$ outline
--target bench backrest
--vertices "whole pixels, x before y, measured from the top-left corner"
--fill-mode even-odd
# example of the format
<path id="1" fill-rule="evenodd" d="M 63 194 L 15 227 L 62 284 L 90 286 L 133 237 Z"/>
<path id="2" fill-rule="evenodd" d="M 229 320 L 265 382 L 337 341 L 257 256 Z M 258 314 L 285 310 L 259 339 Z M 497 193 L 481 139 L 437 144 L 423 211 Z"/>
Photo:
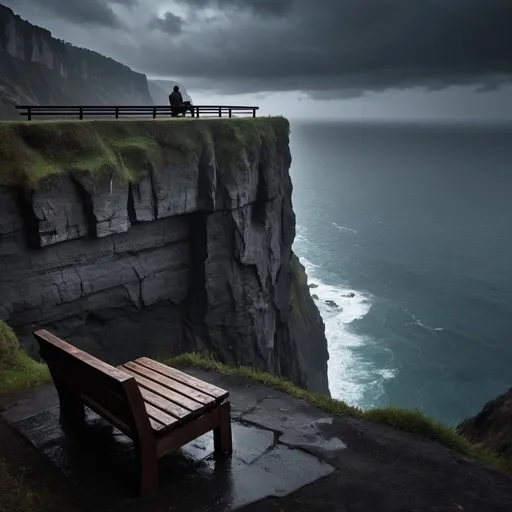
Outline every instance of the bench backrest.
<path id="1" fill-rule="evenodd" d="M 141 394 L 134 377 L 102 361 L 64 341 L 44 329 L 33 333 L 40 346 L 41 356 L 47 363 L 56 387 L 59 393 L 64 392 L 73 395 L 99 414 L 103 416 L 126 434 L 133 438 L 150 435 L 152 431 Z"/>

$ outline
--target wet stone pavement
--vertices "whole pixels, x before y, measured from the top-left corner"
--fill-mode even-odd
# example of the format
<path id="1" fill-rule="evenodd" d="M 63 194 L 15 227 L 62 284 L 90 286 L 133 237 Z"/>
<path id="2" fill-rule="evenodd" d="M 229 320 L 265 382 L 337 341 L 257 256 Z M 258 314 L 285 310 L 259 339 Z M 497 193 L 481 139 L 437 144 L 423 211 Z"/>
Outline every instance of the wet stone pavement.
<path id="1" fill-rule="evenodd" d="M 297 408 L 298 402 L 282 393 L 262 387 L 248 387 L 246 382 L 240 379 L 239 386 L 229 386 L 232 409 L 234 454 L 231 459 L 216 459 L 213 453 L 213 435 L 209 433 L 190 443 L 177 452 L 160 459 L 160 480 L 158 492 L 142 499 L 134 499 L 136 460 L 132 441 L 92 412 L 88 412 L 86 433 L 77 438 L 62 431 L 59 422 L 58 399 L 52 385 L 26 392 L 13 402 L 0 402 L 4 419 L 58 467 L 75 486 L 91 496 L 101 496 L 101 503 L 105 510 L 141 510 L 141 502 L 146 502 L 149 510 L 225 511 L 235 510 L 268 497 L 281 498 L 336 471 L 321 454 L 345 449 L 345 445 L 339 438 L 322 436 L 322 426 L 332 423 L 332 418 L 310 416 Z M 216 375 L 188 369 L 188 373 L 210 381 Z"/>
<path id="2" fill-rule="evenodd" d="M 160 458 L 160 482 L 158 491 L 142 499 L 135 497 L 135 456 L 132 442 L 91 413 L 88 418 L 87 434 L 77 439 L 63 433 L 59 427 L 57 396 L 52 386 L 45 386 L 0 399 L 0 456 L 16 447 L 14 457 L 28 456 L 27 451 L 37 456 L 38 473 L 55 474 L 52 484 L 68 494 L 70 500 L 79 503 L 80 512 L 222 512 L 236 509 L 251 512 L 512 512 L 512 478 L 464 457 L 435 443 L 404 432 L 364 421 L 343 417 L 333 417 L 307 403 L 249 380 L 186 368 L 186 372 L 229 391 L 232 407 L 234 453 L 231 459 L 214 459 L 211 434 L 201 437 L 173 454 Z"/>

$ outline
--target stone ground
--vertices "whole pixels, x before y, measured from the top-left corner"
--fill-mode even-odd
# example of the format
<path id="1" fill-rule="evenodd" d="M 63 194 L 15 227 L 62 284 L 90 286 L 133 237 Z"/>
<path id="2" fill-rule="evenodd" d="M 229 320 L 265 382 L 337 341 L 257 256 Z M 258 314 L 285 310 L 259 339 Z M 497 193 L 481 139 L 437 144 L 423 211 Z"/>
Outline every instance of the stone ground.
<path id="1" fill-rule="evenodd" d="M 194 512 L 242 510 L 246 512 L 299 512 L 303 511 L 378 512 L 510 512 L 512 508 L 512 479 L 435 444 L 405 433 L 363 421 L 335 417 L 292 397 L 245 379 L 188 369 L 189 373 L 230 391 L 233 417 L 234 455 L 230 461 L 214 460 L 211 435 L 203 436 L 173 455 L 162 458 L 159 491 L 142 499 L 133 497 L 135 463 L 132 445 L 129 440 L 93 415 L 89 416 L 89 437 L 79 443 L 63 435 L 58 424 L 58 402 L 53 386 L 46 386 L 1 399 L 0 454 L 12 464 L 29 468 L 27 479 L 59 490 L 72 510 L 78 503 L 81 511 L 144 512 L 179 511 Z"/>

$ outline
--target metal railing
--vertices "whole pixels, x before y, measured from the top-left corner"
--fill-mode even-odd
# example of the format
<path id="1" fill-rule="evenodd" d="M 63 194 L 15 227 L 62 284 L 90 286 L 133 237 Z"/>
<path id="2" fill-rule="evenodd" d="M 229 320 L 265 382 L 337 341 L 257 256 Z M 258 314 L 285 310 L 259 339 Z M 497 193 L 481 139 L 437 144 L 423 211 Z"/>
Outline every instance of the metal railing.
<path id="1" fill-rule="evenodd" d="M 87 117 L 93 118 L 112 117 L 116 119 L 123 117 L 146 117 L 155 119 L 158 117 L 177 117 L 178 109 L 171 109 L 170 105 L 162 106 L 65 106 L 24 105 L 16 107 L 21 117 L 26 117 L 29 121 L 36 117 L 56 117 L 80 119 L 81 120 Z M 185 115 L 188 114 L 194 117 L 256 117 L 257 106 L 246 106 L 193 105 L 181 107 L 180 114 L 185 110 Z"/>

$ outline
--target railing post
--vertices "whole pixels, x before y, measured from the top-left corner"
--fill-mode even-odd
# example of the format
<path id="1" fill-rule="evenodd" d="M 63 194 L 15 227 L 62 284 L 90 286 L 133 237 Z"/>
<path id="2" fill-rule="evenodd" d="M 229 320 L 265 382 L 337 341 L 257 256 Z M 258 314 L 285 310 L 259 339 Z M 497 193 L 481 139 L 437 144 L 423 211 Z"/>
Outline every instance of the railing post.
<path id="1" fill-rule="evenodd" d="M 81 106 L 79 109 L 79 119 L 82 120 L 83 120 L 83 109 Z"/>
<path id="2" fill-rule="evenodd" d="M 196 117 L 198 118 L 200 117 L 199 108 L 200 107 L 196 107 Z"/>
<path id="3" fill-rule="evenodd" d="M 253 118 L 257 117 L 256 116 L 256 110 L 254 107 L 253 112 Z"/>
<path id="4" fill-rule="evenodd" d="M 117 106 L 115 109 L 115 118 L 118 119 L 119 117 L 119 109 Z"/>
<path id="5" fill-rule="evenodd" d="M 229 118 L 232 118 L 232 110 L 233 109 L 229 108 Z"/>
<path id="6" fill-rule="evenodd" d="M 32 111 L 31 107 L 28 107 L 27 116 L 28 121 L 31 121 L 32 119 Z"/>
<path id="7" fill-rule="evenodd" d="M 153 119 L 156 119 L 156 108 L 153 108 Z"/>
<path id="8" fill-rule="evenodd" d="M 223 107 L 219 106 L 218 113 L 219 113 L 219 117 L 222 117 L 222 108 Z"/>

